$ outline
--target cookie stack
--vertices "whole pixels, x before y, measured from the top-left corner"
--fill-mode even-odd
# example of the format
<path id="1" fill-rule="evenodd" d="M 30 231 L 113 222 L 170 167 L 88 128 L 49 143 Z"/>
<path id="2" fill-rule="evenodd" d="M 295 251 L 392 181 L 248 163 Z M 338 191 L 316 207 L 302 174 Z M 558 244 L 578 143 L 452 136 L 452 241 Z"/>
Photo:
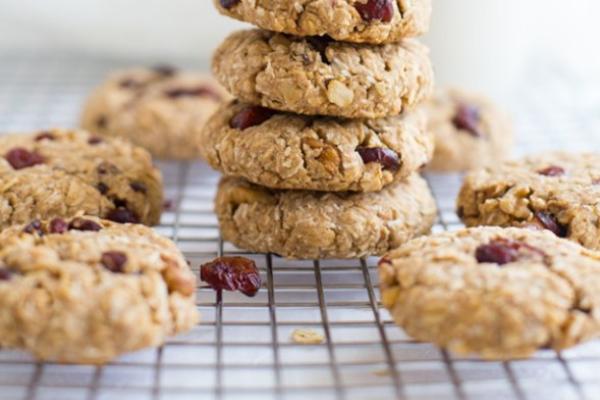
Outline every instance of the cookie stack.
<path id="1" fill-rule="evenodd" d="M 216 200 L 216 209 L 224 239 L 242 248 L 259 252 L 270 252 L 293 258 L 350 258 L 384 253 L 415 236 L 428 232 L 435 219 L 436 207 L 428 187 L 417 171 L 431 159 L 434 139 L 427 131 L 425 117 L 414 108 L 432 94 L 433 74 L 427 48 L 410 37 L 424 33 L 428 28 L 431 11 L 431 0 L 400 1 L 392 0 L 291 1 L 215 0 L 215 5 L 221 13 L 263 28 L 232 33 L 216 51 L 213 61 L 213 72 L 222 85 L 237 99 L 225 105 L 213 115 L 202 132 L 200 153 L 209 164 L 226 175 L 220 183 Z"/>

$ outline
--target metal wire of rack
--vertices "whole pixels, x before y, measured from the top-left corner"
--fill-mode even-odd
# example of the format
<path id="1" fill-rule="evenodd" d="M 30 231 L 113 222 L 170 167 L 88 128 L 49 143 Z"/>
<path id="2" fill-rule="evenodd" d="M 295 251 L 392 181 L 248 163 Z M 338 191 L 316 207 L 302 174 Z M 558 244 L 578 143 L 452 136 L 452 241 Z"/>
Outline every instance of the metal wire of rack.
<path id="1" fill-rule="evenodd" d="M 221 297 L 200 284 L 197 304 L 204 320 L 189 333 L 170 339 L 164 346 L 127 355 L 105 366 L 77 366 L 35 362 L 28 354 L 11 350 L 0 350 L 0 398 L 6 400 L 101 400 L 125 398 L 129 400 L 200 399 L 375 399 L 388 398 L 411 399 L 600 399 L 600 340 L 558 354 L 545 349 L 529 360 L 487 363 L 476 358 L 456 356 L 426 343 L 414 342 L 395 326 L 380 304 L 375 259 L 292 261 L 270 255 L 248 254 L 221 240 L 211 204 L 218 176 L 201 163 L 159 163 L 165 177 L 166 195 L 174 206 L 165 212 L 157 231 L 175 240 L 195 269 L 203 262 L 223 254 L 242 254 L 256 260 L 266 284 L 254 299 L 226 291 Z M 0 132 L 26 131 L 57 126 L 76 126 L 80 105 L 89 91 L 111 69 L 132 64 L 131 60 L 113 60 L 78 54 L 4 54 L 0 63 Z M 520 96 L 513 109 L 519 133 L 518 153 L 544 150 L 548 148 L 600 149 L 600 114 L 596 92 L 582 95 L 584 83 L 567 79 L 563 71 L 551 70 L 534 74 L 528 82 L 528 96 Z M 454 198 L 460 182 L 460 176 L 427 175 L 439 207 L 439 219 L 433 231 L 458 229 L 461 225 L 454 213 Z M 302 345 L 290 340 L 291 333 L 298 328 L 320 331 L 325 339 L 322 344 Z M 132 63 L 149 63 L 146 59 Z"/>

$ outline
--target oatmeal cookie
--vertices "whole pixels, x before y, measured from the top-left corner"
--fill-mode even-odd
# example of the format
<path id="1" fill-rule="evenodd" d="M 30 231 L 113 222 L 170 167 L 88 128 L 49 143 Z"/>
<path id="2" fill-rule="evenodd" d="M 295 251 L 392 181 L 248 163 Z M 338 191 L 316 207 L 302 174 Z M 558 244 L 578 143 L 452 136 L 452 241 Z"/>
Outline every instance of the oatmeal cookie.
<path id="1" fill-rule="evenodd" d="M 243 101 L 279 110 L 309 115 L 327 115 L 351 118 L 376 118 L 399 114 L 403 110 L 414 106 L 431 95 L 433 86 L 433 72 L 426 47 L 414 40 L 406 40 L 396 44 L 373 46 L 336 42 L 326 38 L 307 38 L 293 37 L 260 30 L 245 30 L 234 33 L 216 50 L 213 60 L 213 71 L 218 80 L 236 97 Z"/>
<path id="2" fill-rule="evenodd" d="M 151 157 L 145 150 L 118 139 L 104 139 L 86 132 L 55 129 L 31 134 L 17 134 L 0 137 L 0 230 L 12 224 L 25 223 L 35 218 L 69 217 L 81 213 L 98 216 L 118 222 L 138 222 L 153 226 L 159 222 L 163 203 L 162 180 L 160 171 L 153 167 Z"/>
<path id="3" fill-rule="evenodd" d="M 263 29 L 303 36 L 319 36 L 328 35 L 339 41 L 376 44 L 396 42 L 405 37 L 412 37 L 422 35 L 428 31 L 431 17 L 431 0 L 293 0 L 214 0 L 214 4 L 222 14 L 243 21 L 251 23 Z"/>
<path id="4" fill-rule="evenodd" d="M 175 244 L 142 225 L 121 224 L 86 216 L 69 219 L 34 220 L 23 226 L 12 226 L 0 234 L 0 346 L 29 350 L 40 360 L 64 363 L 105 363 L 123 353 L 161 344 L 171 335 L 188 330 L 199 320 L 195 304 L 195 277 Z"/>
<path id="5" fill-rule="evenodd" d="M 510 359 L 527 357 L 540 348 L 565 349 L 596 336 L 600 333 L 600 255 L 545 231 L 514 228 L 483 227 L 443 233 L 413 240 L 382 258 L 379 265 L 383 304 L 387 307 L 396 323 L 417 340 L 432 342 L 457 353 L 476 353 L 486 359 Z"/>
<path id="6" fill-rule="evenodd" d="M 442 172 L 459 171 L 464 171 L 500 162 L 507 158 L 512 146 L 513 138 L 513 132 L 510 119 L 488 99 L 480 95 L 469 93 L 456 89 L 444 89 L 437 92 L 423 107 L 428 119 L 428 128 L 435 136 L 435 151 L 433 159 L 428 167 L 429 170 Z"/>
<path id="7" fill-rule="evenodd" d="M 216 198 L 216 210 L 223 238 L 241 248 L 258 252 L 272 252 L 285 257 L 303 259 L 332 258 L 354 258 L 369 255 L 380 255 L 416 236 L 429 232 L 436 218 L 436 206 L 426 182 L 416 174 L 409 176 L 406 180 L 389 185 L 380 192 L 372 193 L 338 193 L 295 191 L 275 191 L 251 184 L 241 179 L 228 177 L 222 179 Z"/>
<path id="8" fill-rule="evenodd" d="M 185 73 L 164 67 L 152 69 L 137 68 L 118 72 L 113 74 L 91 94 L 84 108 L 81 125 L 86 129 L 103 136 L 121 137 L 145 148 L 158 158 L 169 159 L 192 159 L 198 157 L 196 147 L 198 130 L 224 100 L 228 100 L 229 96 L 224 89 L 210 77 L 197 73 Z"/>
<path id="9" fill-rule="evenodd" d="M 458 197 L 457 204 L 458 213 L 467 226 L 483 225 L 514 226 L 547 229 L 561 237 L 565 237 L 591 249 L 600 250 L 600 154 L 589 153 L 585 154 L 575 153 L 554 152 L 531 156 L 517 161 L 510 161 L 472 172 L 466 177 Z"/>
<path id="10" fill-rule="evenodd" d="M 277 112 L 257 106 L 234 102 L 217 111 L 207 124 L 201 136 L 200 153 L 211 166 L 227 175 L 242 177 L 254 183 L 271 188 L 286 189 L 301 189 L 325 191 L 378 191 L 395 180 L 403 179 L 428 162 L 433 152 L 433 136 L 426 132 L 424 115 L 417 111 L 400 116 L 371 120 L 351 120 L 328 117 L 315 117 Z"/>

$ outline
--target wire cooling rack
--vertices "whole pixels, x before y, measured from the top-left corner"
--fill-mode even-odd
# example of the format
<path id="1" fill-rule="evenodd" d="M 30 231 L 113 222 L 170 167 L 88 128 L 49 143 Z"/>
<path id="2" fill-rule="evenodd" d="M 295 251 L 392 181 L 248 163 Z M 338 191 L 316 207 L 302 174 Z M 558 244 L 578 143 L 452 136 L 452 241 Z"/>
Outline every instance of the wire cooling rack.
<path id="1" fill-rule="evenodd" d="M 188 399 L 460 399 L 600 399 L 600 340 L 558 354 L 549 350 L 541 351 L 529 360 L 506 362 L 485 362 L 477 359 L 452 355 L 431 345 L 413 341 L 397 328 L 380 304 L 375 257 L 363 260 L 291 261 L 268 255 L 246 254 L 221 240 L 211 205 L 218 176 L 202 164 L 159 163 L 165 177 L 167 197 L 174 206 L 165 212 L 158 231 L 176 241 L 197 272 L 199 264 L 222 254 L 241 254 L 255 259 L 265 282 L 257 297 L 251 298 L 225 291 L 220 299 L 211 289 L 199 285 L 197 304 L 203 321 L 189 333 L 169 340 L 163 347 L 129 354 L 103 367 L 38 363 L 25 353 L 9 350 L 0 351 L 0 400 L 101 400 L 125 398 L 129 400 Z M 80 54 L 3 54 L 0 63 L 0 132 L 26 131 L 57 126 L 76 126 L 81 104 L 89 90 L 110 70 L 132 64 L 132 60 L 113 60 Z M 519 93 L 511 107 L 518 127 L 518 154 L 552 148 L 600 150 L 600 90 L 556 68 L 528 73 L 527 90 Z M 461 227 L 453 209 L 460 178 L 456 176 L 427 176 L 440 209 L 436 231 Z M 290 340 L 294 329 L 310 329 L 324 336 L 322 344 L 302 345 Z M 184 66 L 206 67 L 206 63 L 195 64 L 183 61 Z"/>

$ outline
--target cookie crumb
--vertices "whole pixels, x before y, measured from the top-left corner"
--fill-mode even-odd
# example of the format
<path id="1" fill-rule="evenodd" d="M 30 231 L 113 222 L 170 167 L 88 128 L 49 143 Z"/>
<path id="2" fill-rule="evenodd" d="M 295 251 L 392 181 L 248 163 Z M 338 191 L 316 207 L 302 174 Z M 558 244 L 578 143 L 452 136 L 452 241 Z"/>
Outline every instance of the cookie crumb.
<path id="1" fill-rule="evenodd" d="M 323 333 L 310 329 L 299 328 L 301 329 L 296 329 L 291 333 L 291 338 L 294 343 L 301 344 L 319 344 L 323 343 L 325 339 Z"/>

